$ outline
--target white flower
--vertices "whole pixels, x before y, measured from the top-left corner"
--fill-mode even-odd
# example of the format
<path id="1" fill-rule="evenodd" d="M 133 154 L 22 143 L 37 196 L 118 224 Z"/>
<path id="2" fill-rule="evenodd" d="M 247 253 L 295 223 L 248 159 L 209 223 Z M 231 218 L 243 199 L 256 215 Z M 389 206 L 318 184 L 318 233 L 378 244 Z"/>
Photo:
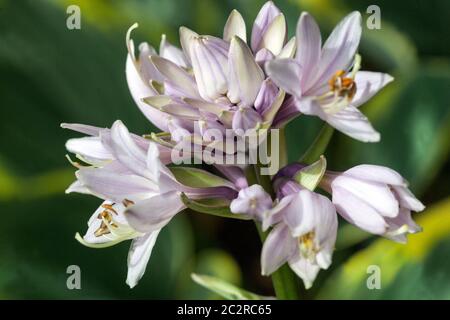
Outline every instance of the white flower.
<path id="1" fill-rule="evenodd" d="M 318 116 L 335 128 L 353 138 L 366 142 L 377 142 L 380 138 L 379 133 L 375 131 L 365 116 L 357 108 L 367 101 L 393 79 L 390 75 L 376 72 L 359 71 L 360 65 L 360 58 L 356 54 L 361 35 L 361 16 L 359 12 L 353 12 L 346 17 L 338 24 L 322 47 L 322 42 L 319 28 L 313 17 L 307 13 L 303 13 L 299 20 L 297 28 L 297 50 L 295 59 L 277 59 L 268 62 L 266 68 L 268 74 L 277 85 L 295 98 L 295 104 L 291 104 L 287 109 L 296 106 L 299 111 L 305 114 Z"/>

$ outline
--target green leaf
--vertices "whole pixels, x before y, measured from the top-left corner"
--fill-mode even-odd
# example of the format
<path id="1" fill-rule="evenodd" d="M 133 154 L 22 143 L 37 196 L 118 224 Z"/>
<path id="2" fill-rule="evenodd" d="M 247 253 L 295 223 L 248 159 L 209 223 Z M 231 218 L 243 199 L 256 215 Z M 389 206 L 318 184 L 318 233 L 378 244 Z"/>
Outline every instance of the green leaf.
<path id="1" fill-rule="evenodd" d="M 246 216 L 232 213 L 229 206 L 230 205 L 230 201 L 226 199 L 221 199 L 217 198 L 196 200 L 189 199 L 183 192 L 181 198 L 184 204 L 189 208 L 195 211 L 216 216 L 244 220 L 248 220 L 251 218 Z"/>
<path id="2" fill-rule="evenodd" d="M 198 284 L 218 294 L 222 297 L 229 300 L 255 300 L 270 299 L 270 297 L 266 297 L 262 296 L 256 294 L 245 290 L 231 284 L 225 281 L 215 277 L 204 275 L 200 275 L 193 273 L 191 276 L 193 280 Z"/>
<path id="3" fill-rule="evenodd" d="M 295 175 L 294 178 L 299 184 L 308 189 L 312 191 L 317 187 L 326 171 L 327 164 L 326 160 L 324 156 L 320 156 L 320 159 L 312 164 L 299 170 Z"/>
<path id="4" fill-rule="evenodd" d="M 189 167 L 180 167 L 171 167 L 169 168 L 179 182 L 186 186 L 194 188 L 199 188 L 220 187 L 224 186 L 229 187 L 233 189 L 235 188 L 232 183 L 225 179 L 203 170 L 195 168 Z"/>

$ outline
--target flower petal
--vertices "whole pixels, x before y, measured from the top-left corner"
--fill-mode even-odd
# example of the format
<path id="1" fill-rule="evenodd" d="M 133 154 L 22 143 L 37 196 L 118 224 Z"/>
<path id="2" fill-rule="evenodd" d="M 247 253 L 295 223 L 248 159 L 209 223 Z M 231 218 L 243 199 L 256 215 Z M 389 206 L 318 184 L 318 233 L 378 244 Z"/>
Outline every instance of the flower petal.
<path id="1" fill-rule="evenodd" d="M 400 204 L 400 206 L 416 212 L 424 211 L 425 207 L 422 202 L 419 201 L 410 190 L 406 187 L 398 186 L 394 186 L 393 188 L 397 198 Z"/>
<path id="2" fill-rule="evenodd" d="M 228 92 L 228 97 L 232 103 L 236 103 L 240 102 L 245 106 L 252 106 L 260 89 L 262 83 L 264 79 L 264 73 L 255 60 L 252 53 L 246 44 L 239 37 L 234 37 L 231 41 L 228 59 L 229 57 L 228 80 L 229 85 Z"/>
<path id="3" fill-rule="evenodd" d="M 65 146 L 68 151 L 81 156 L 88 159 L 93 159 L 97 161 L 105 161 L 115 159 L 111 152 L 102 144 L 100 137 L 84 137 L 80 138 L 70 139 L 67 141 Z"/>
<path id="4" fill-rule="evenodd" d="M 252 27 L 251 46 L 253 52 L 258 52 L 261 48 L 261 43 L 264 35 L 268 27 L 276 16 L 278 16 L 281 12 L 275 5 L 272 1 L 267 1 L 260 10 L 254 22 L 253 29 Z"/>
<path id="5" fill-rule="evenodd" d="M 231 39 L 235 36 L 240 37 L 244 42 L 248 41 L 246 39 L 246 27 L 245 22 L 241 14 L 236 10 L 232 10 L 232 11 L 229 16 L 225 25 L 223 35 L 223 39 L 226 41 L 231 41 Z"/>
<path id="6" fill-rule="evenodd" d="M 176 64 L 181 67 L 185 68 L 189 67 L 189 63 L 187 59 L 182 50 L 181 50 L 169 42 L 167 41 L 165 33 L 164 35 L 163 33 L 162 38 L 160 44 L 159 52 L 160 56 Z"/>
<path id="7" fill-rule="evenodd" d="M 162 194 L 158 194 L 144 200 L 138 202 L 134 205 L 130 206 L 125 213 L 125 216 L 129 224 L 136 230 L 143 233 L 154 231 L 163 227 L 171 220 L 173 216 L 185 208 L 178 191 L 173 191 Z"/>
<path id="8" fill-rule="evenodd" d="M 278 224 L 269 234 L 264 242 L 261 254 L 261 263 L 262 275 L 269 275 L 276 271 L 280 267 L 288 260 L 295 250 L 296 240 L 290 236 L 289 230 L 286 226 L 282 224 Z"/>
<path id="9" fill-rule="evenodd" d="M 151 60 L 155 66 L 164 77 L 169 82 L 180 91 L 187 97 L 195 98 L 199 97 L 197 88 L 194 79 L 183 69 L 172 62 L 166 59 L 156 56 L 152 56 Z M 152 95 L 148 95 L 141 98 L 144 98 Z M 149 110 L 148 106 L 145 107 Z"/>
<path id="10" fill-rule="evenodd" d="M 316 70 L 320 59 L 322 41 L 319 27 L 313 17 L 308 13 L 304 12 L 301 15 L 297 25 L 296 37 L 297 39 L 297 46 L 296 59 L 302 67 L 302 83 L 305 91 L 309 89 L 308 82 L 314 78 L 313 72 Z"/>
<path id="11" fill-rule="evenodd" d="M 350 192 L 361 201 L 365 202 L 375 209 L 378 212 L 382 215 L 388 217 L 395 217 L 398 213 L 399 203 L 390 189 L 388 185 L 381 183 L 374 182 L 351 177 L 344 175 L 340 175 L 331 182 L 331 186 L 333 190 L 337 186 Z"/>
<path id="12" fill-rule="evenodd" d="M 191 38 L 200 36 L 195 32 L 186 27 L 182 26 L 179 30 L 180 39 L 180 43 L 184 53 L 189 63 L 190 61 L 191 63 L 191 58 L 190 54 L 189 45 Z"/>
<path id="13" fill-rule="evenodd" d="M 258 94 L 254 103 L 254 106 L 256 110 L 257 110 L 259 114 L 264 114 L 272 105 L 279 91 L 277 87 L 269 78 L 265 80 L 264 80 L 262 84 L 261 88 Z"/>
<path id="14" fill-rule="evenodd" d="M 366 231 L 376 234 L 383 234 L 387 228 L 387 224 L 381 215 L 372 207 L 365 202 L 355 196 L 351 192 L 339 187 L 333 187 L 332 196 L 332 201 L 335 206 L 338 213 L 349 222 Z"/>
<path id="15" fill-rule="evenodd" d="M 400 174 L 393 170 L 384 166 L 372 165 L 365 164 L 356 166 L 344 172 L 345 175 L 354 177 L 355 179 L 359 179 L 388 184 L 396 186 L 405 186 L 406 182 Z"/>
<path id="16" fill-rule="evenodd" d="M 131 288 L 135 287 L 144 274 L 155 243 L 158 236 L 160 229 L 133 240 L 129 250 L 128 257 L 128 270 L 126 282 Z"/>
<path id="17" fill-rule="evenodd" d="M 155 126 L 164 131 L 167 131 L 167 126 L 168 116 L 162 112 L 152 108 L 149 108 L 142 100 L 142 98 L 152 96 L 157 94 L 157 92 L 144 82 L 137 70 L 135 64 L 129 54 L 126 63 L 126 77 L 129 90 L 134 101 L 140 110 L 148 120 L 152 122 Z"/>
<path id="18" fill-rule="evenodd" d="M 193 69 L 199 92 L 202 98 L 209 101 L 213 101 L 227 92 L 227 76 L 228 62 L 227 57 L 228 53 L 227 49 L 228 45 L 224 40 L 209 36 L 190 37 L 190 42 L 188 43 Z"/>
<path id="19" fill-rule="evenodd" d="M 366 116 L 363 115 L 356 107 L 352 106 L 347 106 L 346 108 L 334 114 L 330 115 L 325 120 L 332 126 L 343 133 L 357 140 L 364 142 L 380 142 L 380 135 L 372 126 Z"/>
<path id="20" fill-rule="evenodd" d="M 103 199 L 110 199 L 116 202 L 122 202 L 125 198 L 135 202 L 139 200 L 147 198 L 153 195 L 158 190 L 158 186 L 152 183 L 151 181 L 140 176 L 127 174 L 120 174 L 116 172 L 103 169 L 93 168 L 82 168 L 75 173 L 77 177 L 83 185 L 91 191 L 91 193 Z"/>
<path id="21" fill-rule="evenodd" d="M 314 281 L 317 276 L 318 272 L 320 271 L 320 267 L 317 265 L 312 263 L 307 259 L 303 258 L 299 255 L 296 255 L 294 259 L 289 260 L 289 265 L 292 270 L 302 279 L 305 287 L 307 289 L 311 288 Z"/>
<path id="22" fill-rule="evenodd" d="M 327 81 L 339 70 L 347 70 L 353 62 L 360 40 L 362 30 L 361 25 L 361 15 L 359 12 L 355 11 L 345 17 L 335 28 L 326 41 L 323 47 L 320 62 L 320 66 L 318 70 L 315 83 L 320 86 Z"/>
<path id="23" fill-rule="evenodd" d="M 301 68 L 297 61 L 293 59 L 277 59 L 269 61 L 266 65 L 266 71 L 268 75 L 275 84 L 288 93 L 293 95 L 297 97 L 301 97 L 301 81 L 300 83 Z"/>
<path id="24" fill-rule="evenodd" d="M 388 74 L 383 73 L 363 71 L 358 71 L 355 76 L 355 81 L 357 90 L 355 95 L 352 101 L 352 105 L 357 107 L 363 104 L 375 95 L 379 91 L 385 86 L 394 80 L 394 78 Z"/>
<path id="25" fill-rule="evenodd" d="M 285 18 L 283 14 L 278 14 L 268 26 L 263 36 L 262 40 L 260 44 L 261 48 L 265 48 L 272 52 L 275 56 L 281 53 L 286 37 L 286 23 Z"/>

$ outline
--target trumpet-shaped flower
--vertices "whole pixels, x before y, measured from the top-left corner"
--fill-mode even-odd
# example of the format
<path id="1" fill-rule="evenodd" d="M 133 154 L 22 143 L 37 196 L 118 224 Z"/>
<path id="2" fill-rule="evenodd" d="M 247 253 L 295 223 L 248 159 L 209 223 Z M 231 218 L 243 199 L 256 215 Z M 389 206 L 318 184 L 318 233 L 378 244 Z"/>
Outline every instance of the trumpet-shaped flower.
<path id="1" fill-rule="evenodd" d="M 269 61 L 266 66 L 267 73 L 277 85 L 295 98 L 295 102 L 285 106 L 283 113 L 294 112 L 317 116 L 348 136 L 366 142 L 377 142 L 380 138 L 379 133 L 375 131 L 366 117 L 358 110 L 359 106 L 366 102 L 393 79 L 390 75 L 376 72 L 359 71 L 360 67 L 360 57 L 356 54 L 361 35 L 361 16 L 359 12 L 353 12 L 346 17 L 338 24 L 322 47 L 322 42 L 319 28 L 312 16 L 307 13 L 303 13 L 299 20 L 296 33 L 297 47 L 295 59 L 278 59 Z"/>
<path id="2" fill-rule="evenodd" d="M 282 198 L 276 206 L 265 214 L 263 228 L 267 229 L 270 225 L 274 225 L 263 245 L 261 256 L 262 275 L 270 275 L 286 262 L 290 267 L 303 281 L 306 288 L 310 288 L 320 269 L 326 269 L 331 265 L 337 230 L 337 216 L 334 206 L 328 198 L 298 186 L 298 190 Z"/>
<path id="3" fill-rule="evenodd" d="M 67 189 L 67 193 L 74 192 L 92 194 L 104 200 L 102 204 L 94 213 L 88 222 L 88 230 L 83 237 L 77 234 L 77 239 L 88 247 L 104 247 L 116 244 L 122 241 L 132 239 L 128 260 L 128 269 L 127 284 L 131 287 L 135 286 L 144 273 L 149 258 L 159 232 L 175 215 L 186 207 L 181 199 L 182 191 L 191 198 L 212 197 L 228 197 L 235 192 L 232 184 L 211 188 L 193 188 L 185 186 L 178 182 L 172 173 L 160 160 L 160 153 L 156 144 L 129 133 L 126 127 L 120 121 L 116 121 L 110 130 L 86 126 L 64 124 L 63 127 L 74 129 L 92 135 L 88 137 L 69 140 L 66 145 L 68 150 L 76 153 L 79 158 L 91 166 L 85 166 L 75 163 L 78 168 L 76 174 L 77 180 Z"/>
<path id="4" fill-rule="evenodd" d="M 349 222 L 371 233 L 383 235 L 397 242 L 406 242 L 406 234 L 420 232 L 421 228 L 411 219 L 411 211 L 421 212 L 425 207 L 412 193 L 408 188 L 407 182 L 395 171 L 385 167 L 373 165 L 359 165 L 341 173 L 327 172 L 321 183 L 322 187 L 332 194 L 332 200 L 339 214 Z"/>

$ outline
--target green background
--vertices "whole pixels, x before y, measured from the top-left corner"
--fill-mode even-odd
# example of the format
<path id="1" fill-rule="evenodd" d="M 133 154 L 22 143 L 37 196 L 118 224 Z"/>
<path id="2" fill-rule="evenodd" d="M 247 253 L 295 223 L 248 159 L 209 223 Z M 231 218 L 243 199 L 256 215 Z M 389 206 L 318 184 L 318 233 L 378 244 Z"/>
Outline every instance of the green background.
<path id="1" fill-rule="evenodd" d="M 121 119 L 134 132 L 143 134 L 154 130 L 134 105 L 128 91 L 125 78 L 125 32 L 134 21 L 141 25 L 134 35 L 135 42 L 147 41 L 157 47 L 163 32 L 172 43 L 178 44 L 178 26 L 185 25 L 202 34 L 220 35 L 229 12 L 235 7 L 245 17 L 248 31 L 263 1 L 211 0 L 52 1 L 0 0 L 0 299 L 79 298 L 212 298 L 217 296 L 191 282 L 191 272 L 213 275 L 260 294 L 273 295 L 270 279 L 260 276 L 259 255 L 261 246 L 252 222 L 234 221 L 187 212 L 178 215 L 161 234 L 145 276 L 133 291 L 125 285 L 127 242 L 108 249 L 96 250 L 83 247 L 73 237 L 77 231 L 84 232 L 87 220 L 99 204 L 99 200 L 88 196 L 64 194 L 64 189 L 74 180 L 74 169 L 66 162 L 64 144 L 67 139 L 78 135 L 59 128 L 60 122 L 76 122 L 109 127 L 115 119 Z M 381 6 L 382 30 L 364 30 L 361 48 L 364 69 L 391 73 L 397 80 L 362 108 L 382 135 L 382 141 L 377 144 L 363 144 L 338 133 L 334 135 L 326 154 L 330 169 L 342 170 L 361 163 L 387 165 L 403 174 L 411 183 L 411 187 L 427 206 L 427 210 L 415 216 L 424 229 L 423 234 L 410 236 L 410 244 L 405 246 L 374 238 L 344 223 L 340 224 L 337 247 L 332 268 L 321 272 L 313 288 L 307 292 L 302 289 L 302 298 L 417 299 L 450 299 L 450 293 L 450 169 L 449 155 L 450 139 L 450 45 L 449 37 L 450 2 L 445 0 L 375 1 L 288 0 L 275 2 L 286 15 L 290 36 L 294 35 L 296 22 L 301 11 L 308 10 L 318 19 L 325 37 L 338 20 L 352 10 L 358 10 L 367 18 L 366 8 L 373 3 Z M 297 159 L 308 146 L 321 127 L 321 121 L 304 115 L 288 125 L 287 134 L 290 161 Z M 66 268 L 73 264 L 81 266 L 82 290 L 68 290 Z M 382 290 L 368 290 L 366 285 L 368 265 L 381 266 Z M 68 30 L 66 7 L 76 3 L 81 9 L 81 30 Z"/>

